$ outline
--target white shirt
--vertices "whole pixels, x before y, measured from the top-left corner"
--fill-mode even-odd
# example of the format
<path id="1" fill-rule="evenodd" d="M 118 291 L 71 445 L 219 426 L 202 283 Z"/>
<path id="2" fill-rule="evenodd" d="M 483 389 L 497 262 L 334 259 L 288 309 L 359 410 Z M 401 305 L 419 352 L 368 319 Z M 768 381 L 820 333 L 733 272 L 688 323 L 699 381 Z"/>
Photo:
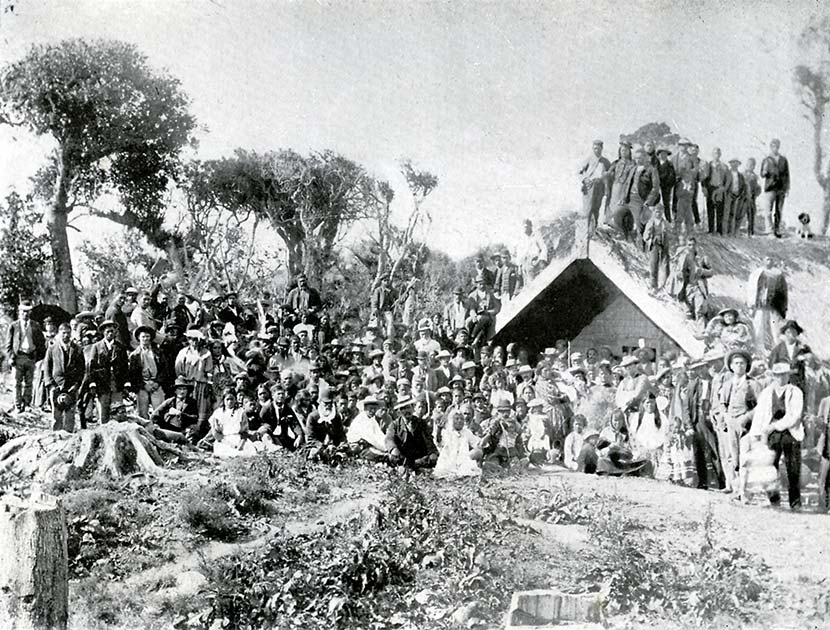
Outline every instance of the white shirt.
<path id="1" fill-rule="evenodd" d="M 577 470 L 577 459 L 584 443 L 584 439 L 583 434 L 573 431 L 566 436 L 564 444 L 564 463 L 566 467 L 572 470 Z"/>
<path id="2" fill-rule="evenodd" d="M 21 320 L 21 341 L 19 347 L 20 352 L 24 352 L 27 353 L 31 351 L 32 347 L 29 341 L 29 337 L 31 336 L 31 324 L 29 320 L 25 321 L 25 322 Z"/>

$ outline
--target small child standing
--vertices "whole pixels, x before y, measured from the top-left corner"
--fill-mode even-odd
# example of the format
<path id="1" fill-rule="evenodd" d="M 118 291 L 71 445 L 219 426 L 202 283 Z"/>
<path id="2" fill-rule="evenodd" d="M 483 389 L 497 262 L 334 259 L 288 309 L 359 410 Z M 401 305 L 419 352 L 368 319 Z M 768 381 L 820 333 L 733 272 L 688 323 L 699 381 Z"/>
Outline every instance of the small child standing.
<path id="1" fill-rule="evenodd" d="M 669 440 L 663 452 L 655 477 L 657 479 L 691 487 L 696 484 L 696 473 L 692 443 L 694 429 L 690 426 L 685 426 L 682 418 L 676 416 L 673 420 Z"/>

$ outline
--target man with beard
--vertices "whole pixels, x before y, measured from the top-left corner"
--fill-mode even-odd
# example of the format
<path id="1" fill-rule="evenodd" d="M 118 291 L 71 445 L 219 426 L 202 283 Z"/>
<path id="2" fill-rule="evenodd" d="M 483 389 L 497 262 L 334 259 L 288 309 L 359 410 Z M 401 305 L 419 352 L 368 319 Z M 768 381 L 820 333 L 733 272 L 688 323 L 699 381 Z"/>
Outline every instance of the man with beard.
<path id="1" fill-rule="evenodd" d="M 395 409 L 397 416 L 388 427 L 385 437 L 385 445 L 391 465 L 401 465 L 414 470 L 434 467 L 437 460 L 438 454 L 429 428 L 425 420 L 413 415 L 414 398 L 398 399 Z"/>
<path id="2" fill-rule="evenodd" d="M 346 439 L 346 423 L 335 407 L 335 403 L 331 390 L 320 391 L 317 408 L 309 414 L 306 423 L 306 432 L 309 449 L 309 458 L 313 460 L 320 459 L 330 462 Z"/>

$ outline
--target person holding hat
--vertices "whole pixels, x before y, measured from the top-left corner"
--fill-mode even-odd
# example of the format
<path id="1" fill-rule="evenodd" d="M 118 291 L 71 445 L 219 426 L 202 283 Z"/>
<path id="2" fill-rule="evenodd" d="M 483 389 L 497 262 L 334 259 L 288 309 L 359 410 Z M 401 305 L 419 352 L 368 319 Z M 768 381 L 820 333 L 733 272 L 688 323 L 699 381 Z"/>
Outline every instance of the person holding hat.
<path id="1" fill-rule="evenodd" d="M 605 199 L 605 223 L 610 226 L 614 226 L 616 217 L 627 204 L 626 200 L 636 166 L 632 156 L 632 144 L 626 141 L 621 141 L 619 146 L 618 157 L 610 166 L 607 173 L 605 187 L 606 192 Z"/>
<path id="2" fill-rule="evenodd" d="M 771 351 L 767 362 L 771 368 L 775 363 L 787 363 L 791 369 L 789 383 L 794 386 L 799 388 L 806 398 L 807 393 L 806 366 L 813 359 L 812 349 L 799 338 L 804 331 L 796 320 L 791 319 L 785 321 L 780 328 L 782 339 Z"/>
<path id="3" fill-rule="evenodd" d="M 154 409 L 149 419 L 157 430 L 153 430 L 154 437 L 180 443 L 189 442 L 195 444 L 201 436 L 197 430 L 198 414 L 197 404 L 192 395 L 193 384 L 185 378 L 177 377 L 173 385 L 174 395 L 166 399 Z"/>
<path id="4" fill-rule="evenodd" d="M 740 228 L 746 209 L 748 191 L 746 180 L 743 175 L 737 170 L 741 163 L 741 160 L 734 158 L 729 161 L 729 171 L 730 181 L 725 195 L 724 212 L 724 220 L 723 231 L 724 235 L 735 236 Z"/>
<path id="5" fill-rule="evenodd" d="M 667 222 L 671 223 L 672 220 L 673 196 L 677 178 L 673 165 L 669 158 L 672 154 L 671 150 L 665 147 L 659 147 L 656 152 L 656 156 L 657 160 L 655 165 L 660 183 L 660 196 L 664 213 L 664 217 Z"/>
<path id="6" fill-rule="evenodd" d="M 150 419 L 150 405 L 154 409 L 165 401 L 162 378 L 170 372 L 164 364 L 164 358 L 153 341 L 156 335 L 155 329 L 143 325 L 136 328 L 134 334 L 139 346 L 128 355 L 128 365 L 129 381 L 136 394 L 136 405 L 139 418 Z"/>
<path id="7" fill-rule="evenodd" d="M 78 395 L 85 373 L 85 363 L 83 350 L 75 341 L 71 340 L 71 326 L 67 323 L 62 323 L 58 328 L 58 334 L 55 340 L 49 347 L 45 354 L 43 371 L 44 383 L 49 393 L 53 416 L 53 422 L 52 429 L 73 432 L 75 423 L 75 412 Z"/>
<path id="8" fill-rule="evenodd" d="M 206 423 L 213 409 L 213 401 L 211 381 L 215 368 L 212 354 L 205 346 L 205 336 L 199 329 L 191 328 L 184 334 L 189 344 L 180 351 L 175 360 L 175 371 L 177 376 L 186 378 L 194 384 L 194 394 L 198 407 L 198 420 L 200 424 Z"/>
<path id="9" fill-rule="evenodd" d="M 521 286 L 526 287 L 533 279 L 547 264 L 549 255 L 547 246 L 540 234 L 534 232 L 533 222 L 526 218 L 523 222 L 523 234 L 516 245 L 514 257 L 521 272 Z M 474 307 L 475 313 L 480 309 Z"/>
<path id="10" fill-rule="evenodd" d="M 605 193 L 605 183 L 606 175 L 611 167 L 610 161 L 602 155 L 603 151 L 603 142 L 599 140 L 594 140 L 591 154 L 582 164 L 577 173 L 581 180 L 581 190 L 583 199 L 582 210 L 582 217 L 587 222 L 589 234 L 593 233 L 599 223 L 599 213 Z"/>
<path id="11" fill-rule="evenodd" d="M 796 512 L 801 506 L 800 485 L 801 463 L 801 442 L 805 436 L 802 418 L 804 406 L 804 397 L 801 389 L 789 382 L 792 374 L 789 362 L 772 363 L 773 382 L 760 393 L 749 433 L 751 437 L 766 443 L 775 453 L 773 465 L 776 470 L 783 455 L 787 474 L 789 506 Z M 776 506 L 780 505 L 780 493 L 776 490 L 768 494 L 771 505 Z"/>
<path id="12" fill-rule="evenodd" d="M 13 373 L 15 384 L 15 403 L 17 411 L 22 411 L 32 404 L 32 396 L 35 364 L 44 357 L 46 350 L 46 343 L 41 326 L 30 318 L 32 307 L 31 301 L 23 300 L 18 306 L 18 319 L 12 323 L 7 330 L 5 352 L 9 362 L 9 366 Z"/>
<path id="13" fill-rule="evenodd" d="M 760 391 L 758 383 L 747 375 L 752 363 L 752 355 L 744 349 L 734 349 L 726 355 L 725 364 L 729 371 L 717 394 L 718 409 L 715 413 L 719 453 L 723 465 L 727 491 L 740 489 L 739 474 L 742 465 L 741 456 L 742 448 L 741 443 L 749 431 Z"/>
<path id="14" fill-rule="evenodd" d="M 105 320 L 99 327 L 99 331 L 104 338 L 92 345 L 87 366 L 89 387 L 94 391 L 97 399 L 97 407 L 99 422 L 103 424 L 109 421 L 112 407 L 122 404 L 123 398 L 123 393 L 129 377 L 128 348 L 116 338 L 118 327 L 115 321 Z"/>
<path id="15" fill-rule="evenodd" d="M 395 406 L 396 417 L 388 426 L 385 436 L 385 447 L 391 465 L 401 465 L 414 470 L 434 467 L 438 457 L 438 453 L 436 448 L 427 422 L 414 414 L 414 398 L 399 398 Z"/>

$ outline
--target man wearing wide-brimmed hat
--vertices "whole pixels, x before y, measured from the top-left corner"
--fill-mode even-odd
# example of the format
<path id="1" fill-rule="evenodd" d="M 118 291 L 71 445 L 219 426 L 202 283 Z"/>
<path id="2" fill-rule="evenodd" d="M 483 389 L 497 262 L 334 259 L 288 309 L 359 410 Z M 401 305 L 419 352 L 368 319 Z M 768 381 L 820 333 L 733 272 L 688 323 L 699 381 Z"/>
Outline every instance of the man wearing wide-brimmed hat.
<path id="1" fill-rule="evenodd" d="M 806 397 L 806 365 L 813 357 L 811 348 L 800 340 L 800 335 L 805 331 L 795 319 L 789 319 L 782 324 L 780 330 L 783 339 L 772 349 L 767 362 L 771 366 L 777 363 L 787 363 L 791 369 L 789 383 L 799 388 Z"/>
<path id="2" fill-rule="evenodd" d="M 749 431 L 760 391 L 760 387 L 756 381 L 747 376 L 752 364 L 752 356 L 746 349 L 734 349 L 725 356 L 725 364 L 729 372 L 717 393 L 718 409 L 716 426 L 719 452 L 723 466 L 727 492 L 738 487 L 738 475 L 741 464 L 740 457 L 740 441 Z"/>
<path id="3" fill-rule="evenodd" d="M 136 401 L 137 413 L 141 418 L 148 419 L 150 407 L 156 408 L 165 401 L 162 379 L 171 373 L 165 365 L 165 358 L 154 343 L 156 332 L 154 328 L 147 326 L 140 326 L 133 332 L 139 346 L 128 355 L 129 379 L 132 388 L 136 393 Z"/>
<path id="4" fill-rule="evenodd" d="M 429 468 L 434 467 L 438 456 L 438 452 L 433 440 L 431 431 L 425 420 L 418 417 L 412 412 L 416 400 L 411 397 L 400 397 L 395 406 L 396 418 L 391 422 L 386 431 L 385 438 L 385 447 L 391 463 L 397 465 L 402 465 L 412 469 Z"/>
<path id="5" fill-rule="evenodd" d="M 87 367 L 89 388 L 96 394 L 99 422 L 103 424 L 109 420 L 112 407 L 120 405 L 123 399 L 123 391 L 128 378 L 128 361 L 127 348 L 116 337 L 118 326 L 114 320 L 105 320 L 99 327 L 99 332 L 103 335 L 103 339 L 93 344 Z"/>
<path id="6" fill-rule="evenodd" d="M 171 441 L 179 442 L 184 441 L 190 441 L 195 443 L 196 439 L 195 429 L 198 421 L 198 405 L 192 394 L 194 385 L 191 381 L 183 377 L 177 377 L 173 383 L 174 395 L 168 398 L 155 408 L 150 418 L 153 423 L 161 431 L 154 431 L 154 436 Z"/>
<path id="7" fill-rule="evenodd" d="M 39 324 L 30 318 L 32 307 L 31 302 L 25 300 L 20 302 L 18 309 L 18 319 L 10 325 L 7 332 L 5 349 L 10 369 L 14 372 L 15 388 L 15 403 L 17 410 L 21 411 L 32 404 L 32 394 L 35 363 L 43 358 L 46 350 L 46 344 L 42 329 Z"/>
<path id="8" fill-rule="evenodd" d="M 799 511 L 801 506 L 800 485 L 801 459 L 801 442 L 805 436 L 802 420 L 804 398 L 801 389 L 790 383 L 791 367 L 788 362 L 778 362 L 772 364 L 771 370 L 774 381 L 760 393 L 749 434 L 766 441 L 769 448 L 775 452 L 773 466 L 777 470 L 781 457 L 784 457 L 787 474 L 789 503 L 792 510 Z M 780 494 L 777 490 L 769 493 L 769 500 L 774 507 L 780 505 Z"/>

